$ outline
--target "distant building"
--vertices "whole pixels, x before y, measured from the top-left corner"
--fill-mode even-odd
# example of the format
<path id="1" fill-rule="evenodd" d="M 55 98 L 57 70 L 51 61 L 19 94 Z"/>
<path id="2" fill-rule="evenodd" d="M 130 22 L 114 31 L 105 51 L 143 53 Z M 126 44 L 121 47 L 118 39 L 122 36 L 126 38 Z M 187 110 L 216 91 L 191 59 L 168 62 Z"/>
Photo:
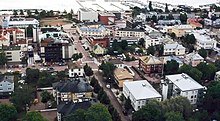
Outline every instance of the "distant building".
<path id="1" fill-rule="evenodd" d="M 27 28 L 29 26 L 34 26 L 32 27 L 37 28 L 39 25 L 39 21 L 33 18 L 29 18 L 19 17 L 7 16 L 9 17 L 5 17 L 3 20 L 2 27 L 5 28 L 9 28 L 7 27 L 12 28 Z"/>
<path id="2" fill-rule="evenodd" d="M 178 24 L 176 25 L 181 24 L 181 21 L 179 20 L 159 20 L 158 23 L 160 25 L 175 25 Z"/>
<path id="3" fill-rule="evenodd" d="M 115 23 L 115 14 L 111 13 L 99 13 L 98 18 L 99 18 L 99 22 L 100 22 L 105 25 L 110 25 Z"/>
<path id="4" fill-rule="evenodd" d="M 77 62 L 69 62 L 68 65 L 68 74 L 70 78 L 72 78 L 83 77 L 84 75 L 84 70 L 82 66 Z"/>
<path id="5" fill-rule="evenodd" d="M 165 79 L 162 83 L 162 90 L 163 100 L 169 99 L 173 97 L 181 96 L 185 97 L 189 100 L 191 104 L 197 104 L 202 98 L 204 90 L 204 87 L 197 82 L 189 76 L 187 74 L 183 73 L 182 74 L 166 75 Z"/>
<path id="6" fill-rule="evenodd" d="M 58 104 L 60 104 L 60 102 L 76 102 L 88 101 L 92 98 L 92 94 L 93 88 L 82 78 L 74 78 L 74 79 L 53 83 L 53 95 Z"/>
<path id="7" fill-rule="evenodd" d="M 124 82 L 128 82 L 133 81 L 134 78 L 130 72 L 129 74 L 129 71 L 127 69 L 123 68 L 116 68 L 114 71 L 114 77 L 117 84 L 119 88 L 123 88 L 123 84 Z"/>
<path id="8" fill-rule="evenodd" d="M 136 29 L 122 28 L 123 29 L 119 29 L 115 31 L 115 36 L 118 37 L 130 37 L 143 38 L 145 35 L 145 30 L 140 29 Z"/>
<path id="9" fill-rule="evenodd" d="M 185 47 L 184 47 L 181 45 L 177 43 L 173 44 L 165 44 L 164 47 L 164 55 L 184 55 L 186 50 Z"/>
<path id="10" fill-rule="evenodd" d="M 105 48 L 104 48 L 98 44 L 97 44 L 93 46 L 93 50 L 94 54 L 99 55 L 104 55 L 106 51 Z"/>
<path id="11" fill-rule="evenodd" d="M 21 62 L 21 58 L 24 57 L 24 53 L 21 51 L 21 47 L 19 46 L 0 46 L 0 50 L 4 51 L 5 54 L 7 58 L 8 63 L 20 63 Z"/>
<path id="12" fill-rule="evenodd" d="M 91 9 L 81 8 L 79 8 L 78 13 L 78 20 L 84 22 L 97 22 L 98 20 L 98 12 Z"/>
<path id="13" fill-rule="evenodd" d="M 160 101 L 162 100 L 162 96 L 153 88 L 149 82 L 146 81 L 148 80 L 141 80 L 137 81 L 129 82 L 124 82 L 123 90 L 123 94 L 128 100 L 128 97 L 131 101 L 131 104 L 134 110 L 136 111 L 140 109 L 147 104 L 149 100 L 155 100 Z"/>
<path id="14" fill-rule="evenodd" d="M 193 29 L 194 28 L 190 25 L 175 25 L 174 27 L 173 25 L 172 32 L 175 33 L 176 37 L 179 37 L 177 38 L 185 36 L 188 32 L 188 31 L 192 31 Z"/>
<path id="15" fill-rule="evenodd" d="M 201 63 L 202 62 L 204 62 L 204 58 L 201 56 L 196 52 L 191 52 L 193 53 L 190 53 L 185 56 L 184 63 L 188 64 L 194 67 Z"/>
<path id="16" fill-rule="evenodd" d="M 11 95 L 14 91 L 14 76 L 8 75 L 0 75 L 0 96 L 6 96 Z"/>
<path id="17" fill-rule="evenodd" d="M 116 66 L 118 68 L 124 68 L 125 66 L 125 65 L 121 60 L 117 59 L 112 59 L 108 61 L 113 64 L 115 65 L 113 66 Z"/>
<path id="18" fill-rule="evenodd" d="M 130 46 L 131 46 L 135 44 L 138 44 L 139 38 L 135 37 L 112 37 L 114 38 L 109 38 L 109 46 L 112 47 L 113 42 L 118 42 L 127 41 L 129 47 Z"/>
<path id="19" fill-rule="evenodd" d="M 144 56 L 140 57 L 139 62 L 139 68 L 144 72 L 148 74 L 155 73 L 161 74 L 163 70 L 163 62 L 158 59 L 157 57 L 150 55 L 148 56 Z"/>

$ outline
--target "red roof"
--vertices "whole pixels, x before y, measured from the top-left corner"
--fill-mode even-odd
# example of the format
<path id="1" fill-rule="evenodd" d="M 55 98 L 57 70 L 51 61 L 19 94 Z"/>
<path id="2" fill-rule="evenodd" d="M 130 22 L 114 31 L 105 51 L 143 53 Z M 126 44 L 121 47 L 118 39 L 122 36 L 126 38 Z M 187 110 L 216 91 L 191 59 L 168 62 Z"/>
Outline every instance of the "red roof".
<path id="1" fill-rule="evenodd" d="M 25 32 L 20 29 L 12 28 L 8 28 L 6 29 L 0 29 L 0 32 L 3 32 L 1 31 L 12 33 L 14 31 L 17 33 L 23 33 Z"/>

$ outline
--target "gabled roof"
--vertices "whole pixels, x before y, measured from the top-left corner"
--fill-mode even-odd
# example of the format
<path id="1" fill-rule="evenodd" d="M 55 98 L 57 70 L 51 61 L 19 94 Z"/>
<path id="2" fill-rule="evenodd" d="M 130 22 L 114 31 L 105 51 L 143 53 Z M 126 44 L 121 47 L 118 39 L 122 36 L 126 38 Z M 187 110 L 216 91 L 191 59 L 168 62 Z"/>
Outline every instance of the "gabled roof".
<path id="1" fill-rule="evenodd" d="M 82 109 L 86 110 L 91 106 L 91 102 L 87 101 L 85 102 L 80 102 L 76 103 L 70 102 L 60 102 L 62 103 L 58 105 L 57 108 L 57 112 L 63 114 L 63 116 L 67 116 L 72 113 L 78 109 Z"/>
<path id="2" fill-rule="evenodd" d="M 144 61 L 144 64 L 148 65 L 159 64 L 163 64 L 160 60 L 155 57 L 155 56 L 150 55 L 148 56 L 144 56 L 140 57 L 140 59 L 143 63 Z"/>
<path id="3" fill-rule="evenodd" d="M 193 53 L 188 53 L 190 54 L 186 55 L 186 57 L 191 59 L 192 60 L 204 60 L 204 58 L 197 53 L 195 52 L 191 52 Z"/>
<path id="4" fill-rule="evenodd" d="M 0 75 L 0 82 L 5 81 L 9 82 L 10 83 L 14 83 L 14 76 L 10 75 Z"/>
<path id="5" fill-rule="evenodd" d="M 114 70 L 114 74 L 116 78 L 116 79 L 120 80 L 129 79 L 133 79 L 133 77 L 128 71 L 128 70 L 121 68 L 117 68 Z"/>
<path id="6" fill-rule="evenodd" d="M 54 83 L 53 84 L 53 89 L 58 90 L 60 92 L 69 92 L 76 93 L 87 92 L 91 92 L 93 89 L 88 83 L 83 80 L 83 78 L 74 78 L 74 79 L 63 81 L 58 82 Z"/>
<path id="7" fill-rule="evenodd" d="M 177 43 L 173 43 L 175 44 L 166 44 L 164 45 L 164 49 L 183 49 L 186 48 L 181 45 Z"/>

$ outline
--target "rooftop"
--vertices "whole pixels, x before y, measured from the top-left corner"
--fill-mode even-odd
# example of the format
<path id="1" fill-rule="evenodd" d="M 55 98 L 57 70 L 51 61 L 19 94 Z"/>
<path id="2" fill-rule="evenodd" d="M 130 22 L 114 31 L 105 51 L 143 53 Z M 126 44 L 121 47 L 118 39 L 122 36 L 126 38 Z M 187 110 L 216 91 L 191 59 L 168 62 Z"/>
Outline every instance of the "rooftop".
<path id="1" fill-rule="evenodd" d="M 66 65 L 68 65 L 68 69 L 81 69 L 83 67 L 77 62 L 70 62 Z"/>
<path id="2" fill-rule="evenodd" d="M 174 28 L 181 29 L 192 29 L 194 28 L 190 25 L 175 25 Z"/>
<path id="3" fill-rule="evenodd" d="M 118 29 L 118 31 L 130 31 L 141 32 L 145 32 L 145 30 L 141 29 L 136 29 L 124 28 L 120 28 L 122 29 Z"/>
<path id="4" fill-rule="evenodd" d="M 144 56 L 140 57 L 140 60 L 146 64 L 146 65 L 159 64 L 163 64 L 159 59 L 154 56 L 150 55 L 148 56 Z"/>
<path id="5" fill-rule="evenodd" d="M 186 57 L 191 59 L 192 60 L 200 60 L 205 59 L 196 52 L 193 52 L 188 54 L 187 53 Z"/>
<path id="6" fill-rule="evenodd" d="M 121 68 L 116 68 L 114 71 L 114 73 L 115 77 L 119 80 L 132 79 L 133 79 L 133 77 L 128 71 L 128 70 Z"/>
<path id="7" fill-rule="evenodd" d="M 186 48 L 181 45 L 177 43 L 174 44 L 166 44 L 164 45 L 164 49 L 184 49 Z"/>
<path id="8" fill-rule="evenodd" d="M 147 80 L 140 80 L 138 81 L 128 82 L 124 82 L 124 87 L 128 87 L 127 88 L 130 92 L 135 98 L 137 100 L 146 99 L 157 98 L 161 98 L 161 96 L 151 85 Z"/>
<path id="9" fill-rule="evenodd" d="M 166 79 L 168 79 L 182 91 L 194 90 L 198 89 L 202 89 L 204 87 L 201 85 L 189 76 L 187 74 L 183 73 L 182 74 L 168 75 L 167 74 Z"/>
<path id="10" fill-rule="evenodd" d="M 0 75 L 0 82 L 5 81 L 12 83 L 14 83 L 14 76 L 10 75 Z"/>

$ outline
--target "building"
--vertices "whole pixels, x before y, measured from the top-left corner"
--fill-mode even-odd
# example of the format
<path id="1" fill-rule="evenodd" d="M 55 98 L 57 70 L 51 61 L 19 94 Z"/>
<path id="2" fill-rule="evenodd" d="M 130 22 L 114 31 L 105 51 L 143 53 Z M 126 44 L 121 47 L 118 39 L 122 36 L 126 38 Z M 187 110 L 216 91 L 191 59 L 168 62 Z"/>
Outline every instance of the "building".
<path id="1" fill-rule="evenodd" d="M 165 44 L 164 47 L 164 53 L 162 54 L 167 55 L 185 55 L 185 51 L 186 51 L 185 47 L 184 47 L 181 45 L 177 43 L 173 44 Z"/>
<path id="2" fill-rule="evenodd" d="M 97 44 L 98 44 L 105 48 L 108 47 L 109 47 L 109 38 L 105 37 L 89 37 L 88 40 L 93 46 Z"/>
<path id="3" fill-rule="evenodd" d="M 92 105 L 91 102 L 87 101 L 85 102 L 80 102 L 76 103 L 70 102 L 63 102 L 57 106 L 57 121 L 64 121 L 67 116 L 73 113 L 77 110 L 79 109 L 86 110 Z"/>
<path id="4" fill-rule="evenodd" d="M 4 51 L 5 54 L 7 58 L 7 62 L 10 63 L 20 63 L 21 62 L 21 58 L 24 57 L 24 53 L 21 51 L 21 47 L 19 46 L 0 46 L 0 50 Z"/>
<path id="5" fill-rule="evenodd" d="M 183 58 L 179 58 L 181 57 L 179 56 L 180 57 L 176 56 L 170 55 L 172 56 L 168 56 L 164 57 L 165 65 L 168 61 L 175 60 L 179 65 L 180 68 L 184 63 L 183 60 L 184 62 L 184 56 Z"/>
<path id="6" fill-rule="evenodd" d="M 16 17 L 14 17 L 16 16 L 8 16 L 4 18 L 2 23 L 2 27 L 5 28 L 27 28 L 29 26 L 34 26 L 32 27 L 37 28 L 39 25 L 39 21 L 33 18 Z"/>
<path id="7" fill-rule="evenodd" d="M 192 52 L 192 53 L 187 54 L 184 59 L 184 63 L 188 64 L 194 67 L 201 63 L 202 62 L 204 62 L 204 58 L 201 56 L 196 52 Z"/>
<path id="8" fill-rule="evenodd" d="M 82 25 L 78 25 L 76 28 L 76 30 L 79 34 L 80 36 L 85 37 L 105 37 L 110 35 L 110 32 L 105 26 L 98 23 L 89 23 Z"/>
<path id="9" fill-rule="evenodd" d="M 145 73 L 149 74 L 153 73 L 157 73 L 161 74 L 163 70 L 163 62 L 161 61 L 157 58 L 154 56 L 151 55 L 147 56 L 143 56 L 139 58 L 139 66 L 140 70 L 141 70 Z"/>
<path id="10" fill-rule="evenodd" d="M 133 81 L 134 77 L 132 75 L 127 69 L 123 68 L 116 68 L 114 71 L 114 77 L 117 84 L 119 88 L 123 88 L 123 84 L 124 82 Z"/>
<path id="11" fill-rule="evenodd" d="M 99 22 L 100 22 L 104 25 L 110 25 L 115 23 L 115 14 L 111 13 L 99 13 L 98 20 L 99 18 Z"/>
<path id="12" fill-rule="evenodd" d="M 84 70 L 82 66 L 77 62 L 69 62 L 68 65 L 68 74 L 70 78 L 83 77 L 84 75 Z"/>
<path id="13" fill-rule="evenodd" d="M 113 66 L 116 66 L 118 68 L 124 68 L 126 65 L 119 59 L 112 59 L 108 61 L 113 64 L 115 65 Z"/>
<path id="14" fill-rule="evenodd" d="M 68 80 L 57 82 L 52 84 L 53 86 L 53 95 L 58 105 L 61 102 L 77 102 L 88 101 L 92 98 L 92 94 L 93 88 L 82 78 L 73 78 L 75 79 Z"/>
<path id="15" fill-rule="evenodd" d="M 122 28 L 115 31 L 115 36 L 118 37 L 130 37 L 143 38 L 145 35 L 145 30 L 139 29 L 132 29 L 126 28 Z"/>
<path id="16" fill-rule="evenodd" d="M 199 28 L 203 28 L 203 25 L 201 23 L 197 22 L 192 22 L 188 24 L 191 25 L 194 29 Z"/>
<path id="17" fill-rule="evenodd" d="M 109 38 L 109 47 L 112 47 L 113 42 L 115 42 L 119 43 L 123 41 L 127 41 L 129 47 L 130 46 L 131 46 L 135 44 L 138 44 L 139 39 L 136 37 L 112 37 L 114 38 Z"/>
<path id="18" fill-rule="evenodd" d="M 162 83 L 162 90 L 163 100 L 169 99 L 173 97 L 181 96 L 185 97 L 189 100 L 191 104 L 197 104 L 199 102 L 200 98 L 202 98 L 204 90 L 204 87 L 197 82 L 189 76 L 187 74 L 183 73 L 181 74 L 167 75 L 166 74 L 165 79 Z"/>
<path id="19" fill-rule="evenodd" d="M 97 22 L 98 20 L 98 12 L 95 11 L 91 9 L 83 8 L 79 8 L 78 13 L 78 20 L 84 22 Z"/>
<path id="20" fill-rule="evenodd" d="M 192 31 L 193 29 L 194 28 L 190 25 L 175 25 L 174 27 L 173 25 L 172 32 L 175 33 L 176 37 L 180 38 L 181 37 L 185 36 L 188 32 L 188 31 Z"/>
<path id="21" fill-rule="evenodd" d="M 179 20 L 158 20 L 158 24 L 161 25 L 170 25 L 168 26 L 173 25 L 177 25 L 181 24 L 181 21 Z"/>
<path id="22" fill-rule="evenodd" d="M 14 91 L 14 76 L 10 75 L 0 75 L 0 96 L 6 96 L 11 95 Z"/>
<path id="23" fill-rule="evenodd" d="M 94 54 L 99 55 L 104 55 L 106 51 L 106 49 L 98 44 L 97 44 L 93 46 L 93 50 Z"/>
<path id="24" fill-rule="evenodd" d="M 146 50 L 149 46 L 155 46 L 156 45 L 168 43 L 172 42 L 173 44 L 173 40 L 172 39 L 167 37 L 168 36 L 163 37 L 165 36 L 147 36 L 147 34 L 144 38 L 145 42 L 145 46 Z"/>
<path id="25" fill-rule="evenodd" d="M 136 111 L 140 109 L 147 104 L 149 100 L 155 100 L 160 101 L 162 100 L 162 96 L 153 88 L 149 82 L 146 81 L 148 80 L 141 80 L 137 81 L 129 82 L 124 82 L 123 90 L 123 94 L 128 100 L 128 97 L 131 101 L 131 104 L 134 110 Z"/>

